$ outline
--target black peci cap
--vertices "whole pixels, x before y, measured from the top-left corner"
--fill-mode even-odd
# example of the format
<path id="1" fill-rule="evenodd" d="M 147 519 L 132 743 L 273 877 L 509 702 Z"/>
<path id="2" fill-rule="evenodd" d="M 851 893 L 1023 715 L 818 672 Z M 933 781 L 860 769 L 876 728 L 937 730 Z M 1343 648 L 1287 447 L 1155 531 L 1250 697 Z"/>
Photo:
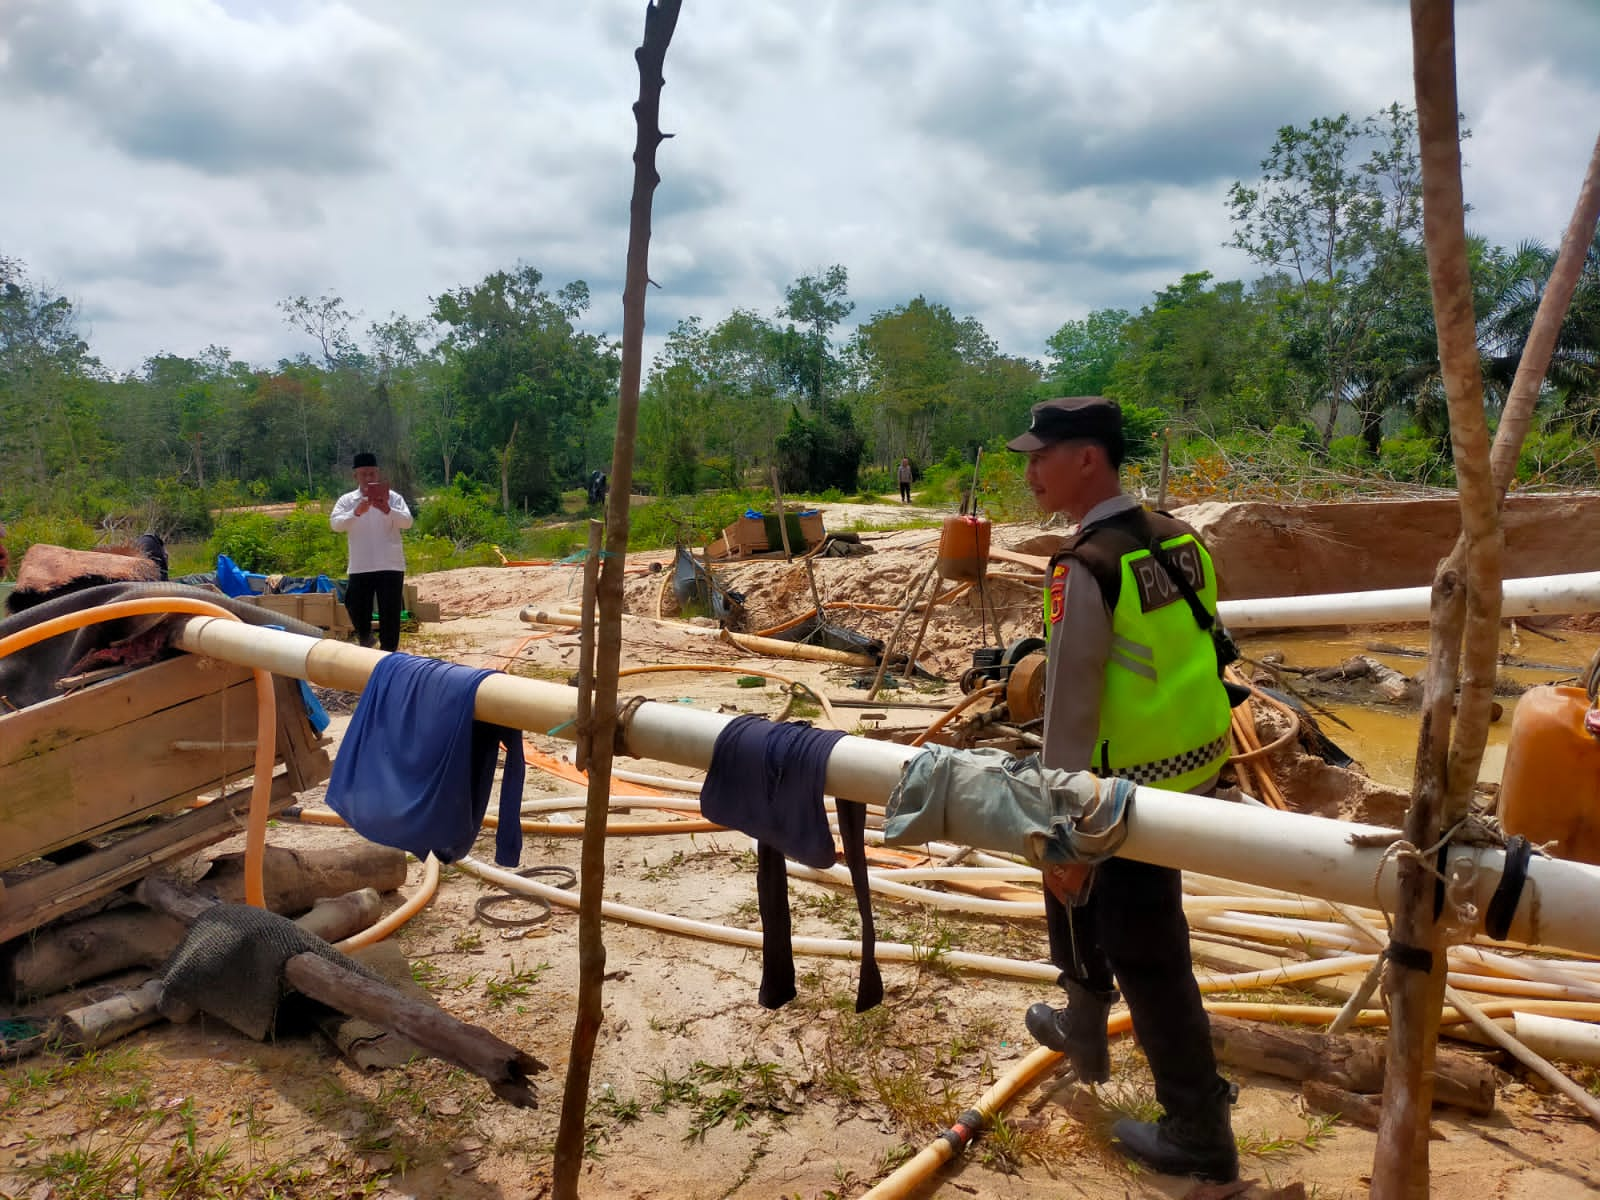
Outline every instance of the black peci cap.
<path id="1" fill-rule="evenodd" d="M 377 456 L 373 453 L 368 451 L 356 452 L 353 459 L 353 468 L 358 469 L 364 467 L 377 467 Z"/>
<path id="2" fill-rule="evenodd" d="M 1120 407 L 1115 401 L 1100 397 L 1061 397 L 1043 401 L 1032 406 L 1030 424 L 1027 431 L 1007 443 L 1010 450 L 1026 453 L 1059 442 L 1078 439 L 1094 440 L 1104 445 L 1113 464 L 1120 465 L 1124 451 L 1123 419 Z"/>

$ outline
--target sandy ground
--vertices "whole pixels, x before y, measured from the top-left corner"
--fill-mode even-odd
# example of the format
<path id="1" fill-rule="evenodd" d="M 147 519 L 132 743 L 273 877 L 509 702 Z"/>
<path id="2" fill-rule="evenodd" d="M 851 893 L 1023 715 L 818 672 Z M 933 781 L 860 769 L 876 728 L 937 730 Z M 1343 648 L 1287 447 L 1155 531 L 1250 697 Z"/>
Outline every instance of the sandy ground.
<path id="1" fill-rule="evenodd" d="M 0 1197 L 135 1195 L 127 1160 L 149 1157 L 147 1195 L 515 1198 L 546 1195 L 577 998 L 577 915 L 565 906 L 528 928 L 502 929 L 475 919 L 475 904 L 496 890 L 450 867 L 430 908 L 395 935 L 416 979 L 450 1013 L 484 1026 L 545 1062 L 535 1111 L 498 1104 L 479 1080 L 431 1060 L 367 1075 L 311 1033 L 254 1044 L 214 1021 L 153 1028 L 82 1064 L 44 1054 L 0 1073 Z M 1055 993 L 1041 984 L 947 969 L 936 954 L 882 965 L 888 997 L 876 1010 L 854 1013 L 855 963 L 837 958 L 801 957 L 798 999 L 772 1013 L 758 1006 L 759 952 L 615 919 L 606 923 L 604 1018 L 591 1067 L 585 1197 L 853 1198 L 935 1135 L 1031 1049 L 1021 1021 L 1027 1005 Z M 1116 1080 L 1094 1093 L 1056 1076 L 1025 1092 L 1001 1125 L 915 1195 L 1048 1199 L 1188 1196 L 1192 1183 L 1134 1171 L 1109 1150 L 1104 1131 L 1117 1109 L 1149 1102 L 1148 1071 L 1126 1036 L 1115 1043 Z M 1495 1116 L 1479 1119 L 1439 1110 L 1431 1194 L 1451 1200 L 1563 1200 L 1600 1189 L 1600 1136 L 1564 1102 L 1509 1076 Z M 405 649 L 555 680 L 576 669 L 577 633 L 521 623 L 520 609 L 577 603 L 580 581 L 575 567 L 463 570 L 417 580 L 422 599 L 440 601 L 446 619 L 407 638 Z M 605 853 L 605 898 L 621 905 L 750 930 L 757 927 L 751 843 L 732 833 L 613 837 Z M 1323 1198 L 1364 1196 L 1375 1143 L 1372 1132 L 1307 1115 L 1292 1084 L 1245 1074 L 1235 1119 L 1247 1178 Z M 738 688 L 734 674 L 696 671 L 694 663 L 772 670 L 844 698 L 861 670 L 753 659 L 704 634 L 644 619 L 627 624 L 624 665 L 686 663 L 684 671 L 624 678 L 621 690 L 722 711 L 780 712 L 783 687 Z M 1043 960 L 1043 925 L 876 901 L 877 939 Z M 896 605 L 933 556 L 936 529 L 866 535 L 875 555 L 813 563 L 822 599 Z M 800 565 L 758 561 L 719 572 L 749 599 L 752 629 L 810 609 L 810 586 Z M 971 593 L 937 612 L 925 639 L 925 660 L 948 679 L 965 669 L 991 620 Z M 859 925 L 847 891 L 791 879 L 795 934 L 853 940 Z M 524 843 L 522 867 L 579 866 L 576 818 L 563 812 Z M 1036 591 L 1019 582 L 986 595 L 1006 641 L 1037 623 Z M 883 706 L 838 710 L 847 728 L 924 727 L 938 709 Z M 273 845 L 348 845 L 349 831 L 283 823 L 271 832 Z M 628 584 L 628 611 L 653 619 L 661 577 L 642 569 Z M 958 695 L 953 685 L 921 682 L 891 693 L 893 704 L 939 705 Z M 888 638 L 898 614 L 838 610 L 850 628 Z M 525 797 L 573 796 L 578 787 L 535 771 Z M 997 529 L 998 546 L 1031 546 L 1039 528 Z M 683 777 L 682 767 L 620 759 L 618 766 Z M 1227 962 L 1227 948 L 1196 941 L 1206 961 Z M 557 755 L 567 744 L 535 734 L 529 743 Z M 205 1176 L 195 1165 L 209 1153 L 224 1166 Z M 640 809 L 633 819 L 665 826 L 665 815 Z M 88 1169 L 121 1155 L 122 1173 Z M 834 528 L 855 515 L 829 511 Z"/>

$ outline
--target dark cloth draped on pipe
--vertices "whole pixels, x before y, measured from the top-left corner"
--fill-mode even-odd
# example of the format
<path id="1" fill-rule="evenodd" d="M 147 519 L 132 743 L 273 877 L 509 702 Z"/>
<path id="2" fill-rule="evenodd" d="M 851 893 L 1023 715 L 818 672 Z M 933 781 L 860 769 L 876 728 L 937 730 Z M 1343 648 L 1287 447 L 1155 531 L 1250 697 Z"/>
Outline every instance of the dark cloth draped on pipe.
<path id="1" fill-rule="evenodd" d="M 797 995 L 784 856 L 815 869 L 828 869 L 835 864 L 835 847 L 824 804 L 824 781 L 829 752 L 844 733 L 836 730 L 817 730 L 803 723 L 774 724 L 760 717 L 742 716 L 731 721 L 718 735 L 701 797 L 701 811 L 707 819 L 751 835 L 757 842 L 757 894 L 763 932 L 763 970 L 758 999 L 765 1008 L 777 1009 Z M 882 1001 L 883 985 L 875 957 L 875 936 L 864 846 L 865 806 L 857 802 L 838 800 L 840 835 L 856 896 L 861 921 L 862 964 L 855 1011 L 865 1011 Z"/>
<path id="2" fill-rule="evenodd" d="M 494 672 L 395 652 L 384 657 L 373 670 L 340 747 L 327 790 L 327 804 L 368 840 L 408 851 L 420 859 L 431 852 L 443 862 L 452 862 L 469 853 L 486 813 L 500 747 L 505 746 L 506 756 L 498 814 L 495 862 L 504 867 L 518 866 L 522 842 L 520 808 L 525 767 L 520 732 L 473 719 L 474 698 L 480 684 Z"/>
<path id="3" fill-rule="evenodd" d="M 31 705 L 60 695 L 55 683 L 63 678 L 110 665 L 141 666 L 182 652 L 167 646 L 173 621 L 185 619 L 156 614 L 98 623 L 55 636 L 0 659 L 0 712 Z M 246 602 L 233 601 L 213 590 L 162 582 L 126 582 L 100 585 L 59 595 L 0 621 L 0 638 L 23 632 L 49 620 L 119 601 L 150 598 L 193 598 L 213 603 L 239 616 L 246 623 L 260 627 L 274 626 L 302 636 L 321 637 L 320 629 Z"/>
<path id="4" fill-rule="evenodd" d="M 958 750 L 934 744 L 908 762 L 889 799 L 884 831 L 886 845 L 906 845 L 938 840 L 1023 856 L 1033 864 L 1095 863 L 1113 855 L 1126 838 L 1126 814 L 1136 787 L 1128 780 L 1042 767 L 1037 756 L 1018 758 L 994 748 Z"/>

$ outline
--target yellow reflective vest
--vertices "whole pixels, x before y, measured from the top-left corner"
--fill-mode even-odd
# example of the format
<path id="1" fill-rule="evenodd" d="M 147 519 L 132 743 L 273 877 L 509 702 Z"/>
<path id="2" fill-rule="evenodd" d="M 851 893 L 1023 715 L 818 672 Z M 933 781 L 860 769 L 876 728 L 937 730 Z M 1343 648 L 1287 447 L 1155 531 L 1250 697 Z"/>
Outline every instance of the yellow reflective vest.
<path id="1" fill-rule="evenodd" d="M 1189 527 L 1163 514 L 1135 509 L 1113 515 L 1076 536 L 1051 562 L 1045 581 L 1044 620 L 1047 640 L 1059 615 L 1069 556 L 1093 573 L 1113 617 L 1111 647 L 1100 696 L 1099 721 L 1092 765 L 1096 772 L 1182 792 L 1204 783 L 1218 772 L 1229 756 L 1230 703 L 1219 676 L 1216 651 L 1210 634 L 1200 628 L 1181 590 L 1147 547 L 1155 537 L 1174 566 L 1183 571 L 1206 611 L 1215 613 L 1217 585 L 1210 554 Z"/>

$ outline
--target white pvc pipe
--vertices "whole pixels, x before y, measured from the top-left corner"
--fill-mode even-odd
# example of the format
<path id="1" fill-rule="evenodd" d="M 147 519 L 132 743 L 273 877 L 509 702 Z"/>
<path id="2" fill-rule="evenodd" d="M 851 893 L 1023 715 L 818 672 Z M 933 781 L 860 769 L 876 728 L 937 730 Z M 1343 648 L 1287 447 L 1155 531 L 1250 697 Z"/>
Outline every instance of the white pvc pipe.
<path id="1" fill-rule="evenodd" d="M 1521 1012 L 1514 1012 L 1514 1032 L 1516 1039 L 1543 1057 L 1590 1064 L 1600 1063 L 1600 1026 L 1590 1023 Z"/>
<path id="2" fill-rule="evenodd" d="M 1343 626 L 1395 621 L 1428 621 L 1431 602 L 1430 586 L 1357 592 L 1220 601 L 1217 607 L 1220 620 L 1233 630 L 1314 626 Z M 1585 573 L 1506 580 L 1503 586 L 1502 617 L 1600 612 L 1600 572 Z"/>
<path id="3" fill-rule="evenodd" d="M 1122 857 L 1214 875 L 1342 903 L 1393 909 L 1395 902 L 1395 860 L 1385 851 L 1400 835 L 1384 828 L 1140 787 L 1130 808 Z M 181 623 L 175 641 L 186 651 L 350 691 L 361 691 L 381 652 L 213 618 L 195 617 Z M 1600 867 L 1535 856 L 1530 865 L 1524 899 L 1512 920 L 1511 939 L 1600 955 L 1600 923 L 1592 917 L 1600 894 Z M 634 713 L 627 736 L 627 753 L 705 770 L 718 733 L 733 718 L 678 705 L 646 703 Z M 497 673 L 485 679 L 477 691 L 474 712 L 479 719 L 516 728 L 570 736 L 577 708 L 574 688 Z M 916 748 L 846 735 L 836 743 L 828 761 L 825 787 L 834 796 L 883 805 Z M 1470 860 L 1477 889 L 1470 898 L 1485 913 L 1504 866 L 1502 850 L 1461 846 L 1451 858 Z"/>

